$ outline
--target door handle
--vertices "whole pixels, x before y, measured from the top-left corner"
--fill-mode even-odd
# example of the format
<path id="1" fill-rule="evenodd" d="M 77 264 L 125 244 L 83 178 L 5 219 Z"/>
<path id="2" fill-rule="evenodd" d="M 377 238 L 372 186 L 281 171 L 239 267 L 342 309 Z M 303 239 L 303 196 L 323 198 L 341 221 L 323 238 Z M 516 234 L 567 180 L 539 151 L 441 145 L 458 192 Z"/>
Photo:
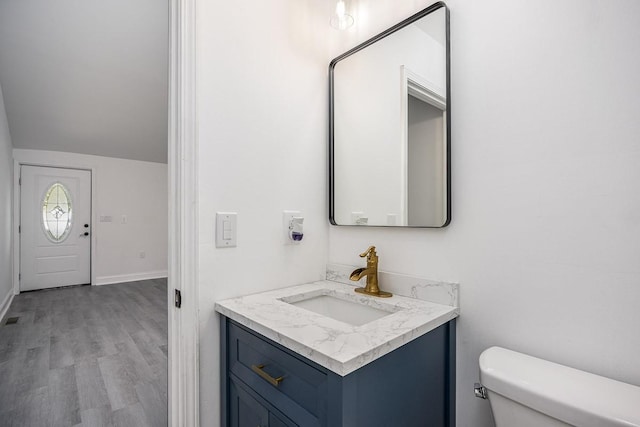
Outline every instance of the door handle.
<path id="1" fill-rule="evenodd" d="M 264 364 L 260 364 L 258 365 L 251 365 L 251 369 L 262 378 L 274 386 L 277 387 L 279 386 L 280 382 L 282 382 L 284 378 L 283 376 L 276 378 L 273 377 L 264 371 L 263 369 L 265 366 Z"/>
<path id="2" fill-rule="evenodd" d="M 84 237 L 89 236 L 89 232 L 85 232 L 81 234 L 80 237 Z"/>

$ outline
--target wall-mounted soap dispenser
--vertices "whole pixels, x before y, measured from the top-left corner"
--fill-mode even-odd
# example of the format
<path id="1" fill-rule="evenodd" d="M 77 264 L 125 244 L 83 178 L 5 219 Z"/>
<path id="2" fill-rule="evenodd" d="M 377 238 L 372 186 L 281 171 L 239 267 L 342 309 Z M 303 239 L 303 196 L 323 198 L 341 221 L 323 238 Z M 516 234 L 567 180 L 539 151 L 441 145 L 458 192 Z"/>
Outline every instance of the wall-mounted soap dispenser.
<path id="1" fill-rule="evenodd" d="M 299 243 L 303 239 L 304 233 L 303 226 L 304 222 L 304 218 L 299 211 L 283 211 L 283 226 L 285 233 L 285 244 L 295 244 Z"/>
<path id="2" fill-rule="evenodd" d="M 289 226 L 290 231 L 289 235 L 292 240 L 297 242 L 302 240 L 303 236 L 303 227 L 304 217 L 293 217 Z"/>

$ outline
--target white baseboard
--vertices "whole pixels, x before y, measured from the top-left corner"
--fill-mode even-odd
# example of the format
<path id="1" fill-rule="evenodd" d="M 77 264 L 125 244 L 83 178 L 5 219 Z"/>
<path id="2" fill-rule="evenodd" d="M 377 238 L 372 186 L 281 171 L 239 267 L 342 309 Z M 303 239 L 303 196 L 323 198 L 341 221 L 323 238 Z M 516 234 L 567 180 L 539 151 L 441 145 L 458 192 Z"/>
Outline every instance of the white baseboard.
<path id="1" fill-rule="evenodd" d="M 147 280 L 161 278 L 165 278 L 168 276 L 168 272 L 165 270 L 161 271 L 155 271 L 149 272 L 118 275 L 96 277 L 96 281 L 95 285 L 99 286 L 104 285 L 136 281 Z"/>
<path id="2" fill-rule="evenodd" d="M 0 320 L 2 320 L 6 314 L 12 302 L 14 295 L 13 290 L 10 290 L 10 291 L 4 299 L 0 305 Z"/>

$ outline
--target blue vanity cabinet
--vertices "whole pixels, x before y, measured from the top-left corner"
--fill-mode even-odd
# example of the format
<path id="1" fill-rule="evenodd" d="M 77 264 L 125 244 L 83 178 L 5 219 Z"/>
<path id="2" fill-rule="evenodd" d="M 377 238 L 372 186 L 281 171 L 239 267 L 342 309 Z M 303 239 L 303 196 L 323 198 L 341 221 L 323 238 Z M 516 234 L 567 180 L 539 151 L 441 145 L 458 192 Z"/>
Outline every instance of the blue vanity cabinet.
<path id="1" fill-rule="evenodd" d="M 455 319 L 343 377 L 243 326 L 221 315 L 222 373 L 222 425 L 226 427 L 281 427 L 285 426 L 320 427 L 441 427 L 455 427 Z"/>
<path id="2" fill-rule="evenodd" d="M 269 411 L 246 391 L 240 387 L 239 388 L 233 380 L 230 384 L 230 406 L 229 417 L 231 426 L 245 426 L 249 427 L 262 426 L 267 426 L 269 421 Z"/>
<path id="3" fill-rule="evenodd" d="M 271 409 L 271 412 L 266 404 L 259 402 L 259 397 L 252 395 L 252 393 L 236 383 L 232 378 L 229 383 L 229 425 L 236 427 L 291 427 L 297 425 L 290 421 L 282 421 L 287 418 Z"/>

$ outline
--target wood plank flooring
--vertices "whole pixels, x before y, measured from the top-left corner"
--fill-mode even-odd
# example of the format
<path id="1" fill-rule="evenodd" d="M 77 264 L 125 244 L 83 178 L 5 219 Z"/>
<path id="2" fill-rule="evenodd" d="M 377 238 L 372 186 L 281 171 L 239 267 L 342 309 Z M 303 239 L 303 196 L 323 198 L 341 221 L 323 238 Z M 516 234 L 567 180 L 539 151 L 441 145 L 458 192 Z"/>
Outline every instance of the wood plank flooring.
<path id="1" fill-rule="evenodd" d="M 0 325 L 0 425 L 21 427 L 94 426 L 159 427 L 167 425 L 167 289 L 166 278 L 102 286 L 84 286 L 23 293 L 15 297 L 7 314 Z M 18 316 L 17 324 L 5 325 L 6 318 Z"/>

